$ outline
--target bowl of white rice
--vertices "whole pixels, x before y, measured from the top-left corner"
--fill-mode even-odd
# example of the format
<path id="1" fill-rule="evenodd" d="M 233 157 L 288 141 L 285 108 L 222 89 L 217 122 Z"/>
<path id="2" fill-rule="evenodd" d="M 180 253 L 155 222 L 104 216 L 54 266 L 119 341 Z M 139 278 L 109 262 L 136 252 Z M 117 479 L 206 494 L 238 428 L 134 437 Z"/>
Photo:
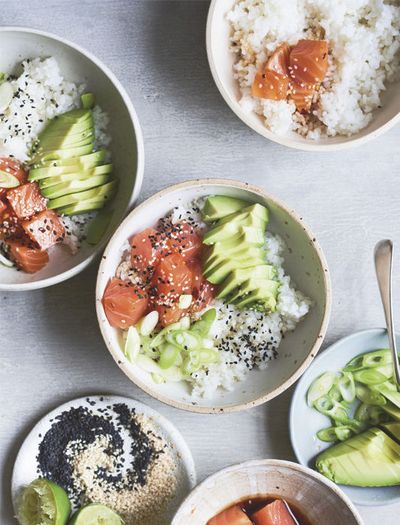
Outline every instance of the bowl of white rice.
<path id="1" fill-rule="evenodd" d="M 210 6 L 206 36 L 209 64 L 216 84 L 226 102 L 241 120 L 264 137 L 289 147 L 314 151 L 337 150 L 359 145 L 387 131 L 400 120 L 400 5 L 398 0 L 345 0 L 341 3 L 323 0 L 213 0 Z M 274 100 L 254 96 L 253 84 L 257 74 L 281 44 L 293 46 L 303 39 L 322 39 L 328 43 L 329 49 L 327 74 L 318 89 L 310 111 L 306 114 L 298 110 L 292 99 Z"/>
<path id="2" fill-rule="evenodd" d="M 298 379 L 311 362 L 322 344 L 328 325 L 331 301 L 331 289 L 328 267 L 322 251 L 314 235 L 294 211 L 261 189 L 244 183 L 222 179 L 200 179 L 175 185 L 161 191 L 145 201 L 131 212 L 112 237 L 104 253 L 99 269 L 96 291 L 96 305 L 99 324 L 105 343 L 118 366 L 136 385 L 155 398 L 174 407 L 194 412 L 209 413 L 229 412 L 247 409 L 272 399 L 283 392 Z M 268 208 L 269 219 L 265 242 L 266 262 L 274 266 L 280 285 L 276 310 L 264 313 L 251 309 L 238 309 L 228 300 L 215 298 L 209 306 L 216 310 L 216 318 L 208 337 L 213 339 L 213 346 L 219 354 L 218 362 L 185 377 L 185 380 L 155 381 L 155 375 L 143 368 L 139 361 L 126 354 L 126 337 L 130 332 L 111 325 L 105 308 L 104 295 L 110 283 L 119 279 L 127 286 L 139 286 L 131 256 L 128 239 L 148 228 L 154 228 L 160 220 L 169 219 L 174 225 L 183 220 L 201 228 L 201 215 L 205 199 L 212 195 L 233 197 Z"/>
<path id="3" fill-rule="evenodd" d="M 65 280 L 77 274 L 91 263 L 138 197 L 143 178 L 144 162 L 144 149 L 141 129 L 135 110 L 127 93 L 113 73 L 93 55 L 80 47 L 57 36 L 33 29 L 3 26 L 0 30 L 0 72 L 8 79 L 7 84 L 15 91 L 6 113 L 0 114 L 0 157 L 13 157 L 25 163 L 32 143 L 52 118 L 79 107 L 81 93 L 94 92 L 96 105 L 93 110 L 93 116 L 96 138 L 95 149 L 105 148 L 113 167 L 113 178 L 117 179 L 117 191 L 113 197 L 109 220 L 100 241 L 93 243 L 86 242 L 87 229 L 94 215 L 89 214 L 60 217 L 66 232 L 65 242 L 49 249 L 49 263 L 35 274 L 0 265 L 0 290 L 18 291 L 46 287 Z"/>

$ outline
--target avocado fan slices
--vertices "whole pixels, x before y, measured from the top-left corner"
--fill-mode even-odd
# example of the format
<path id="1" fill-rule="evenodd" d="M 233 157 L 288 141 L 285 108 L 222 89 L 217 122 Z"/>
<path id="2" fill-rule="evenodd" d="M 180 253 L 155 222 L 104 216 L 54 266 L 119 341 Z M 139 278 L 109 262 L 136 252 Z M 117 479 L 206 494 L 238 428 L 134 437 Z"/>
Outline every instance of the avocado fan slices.
<path id="1" fill-rule="evenodd" d="M 207 223 L 211 223 L 211 229 L 204 235 L 203 243 L 208 247 L 203 262 L 203 273 L 208 281 L 218 285 L 218 298 L 235 305 L 239 309 L 255 309 L 261 311 L 273 312 L 276 308 L 277 299 L 280 283 L 276 279 L 276 271 L 272 265 L 267 264 L 265 248 L 265 235 L 269 217 L 267 208 L 259 204 L 252 204 L 243 200 L 221 195 L 208 197 L 203 208 L 203 218 Z"/>
<path id="2" fill-rule="evenodd" d="M 72 110 L 53 118 L 39 136 L 31 151 L 31 169 L 29 175 L 29 181 L 37 181 L 43 195 L 49 199 L 47 208 L 57 210 L 60 214 L 71 215 L 81 214 L 100 209 L 108 202 L 115 193 L 117 182 L 111 179 L 112 169 L 112 163 L 105 163 L 106 154 L 105 150 L 94 151 L 95 135 L 95 129 L 92 111 L 95 102 L 94 97 L 91 93 L 86 93 L 81 96 L 82 108 Z"/>

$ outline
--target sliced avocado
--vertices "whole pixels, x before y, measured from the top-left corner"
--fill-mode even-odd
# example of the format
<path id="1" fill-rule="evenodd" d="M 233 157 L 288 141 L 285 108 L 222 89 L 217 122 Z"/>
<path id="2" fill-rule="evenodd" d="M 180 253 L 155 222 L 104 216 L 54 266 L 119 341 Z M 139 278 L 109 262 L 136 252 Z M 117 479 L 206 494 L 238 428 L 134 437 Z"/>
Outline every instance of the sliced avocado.
<path id="1" fill-rule="evenodd" d="M 83 201 L 92 200 L 92 201 L 96 200 L 97 201 L 108 200 L 116 189 L 117 181 L 114 180 L 102 185 L 95 188 L 89 190 L 76 193 L 72 193 L 68 195 L 54 199 L 50 200 L 47 205 L 49 209 L 55 209 L 65 207 Z"/>
<path id="2" fill-rule="evenodd" d="M 223 282 L 220 286 L 217 298 L 221 299 L 226 297 L 235 291 L 242 283 L 251 278 L 256 279 L 272 279 L 276 276 L 276 271 L 274 267 L 264 263 L 264 264 L 254 267 L 233 270 Z"/>
<path id="3" fill-rule="evenodd" d="M 81 95 L 81 103 L 83 108 L 86 109 L 93 109 L 95 105 L 95 97 L 93 93 L 88 92 Z"/>
<path id="4" fill-rule="evenodd" d="M 70 205 L 58 208 L 57 211 L 62 215 L 75 215 L 82 214 L 94 211 L 103 208 L 107 201 L 104 199 L 87 199 L 89 200 L 84 200 Z"/>
<path id="5" fill-rule="evenodd" d="M 227 241 L 231 237 L 238 233 L 242 227 L 251 227 L 265 232 L 266 223 L 261 218 L 256 215 L 248 213 L 237 214 L 237 218 L 229 222 L 223 223 L 218 222 L 216 226 L 209 230 L 205 235 L 202 242 L 207 245 Z"/>
<path id="6" fill-rule="evenodd" d="M 108 174 L 104 174 L 82 179 L 77 179 L 55 185 L 40 190 L 44 197 L 51 199 L 55 199 L 73 193 L 79 192 L 93 188 L 103 185 L 107 182 L 108 178 Z"/>
<path id="7" fill-rule="evenodd" d="M 105 149 L 101 149 L 96 151 L 89 154 L 78 157 L 67 158 L 65 159 L 59 159 L 42 162 L 40 167 L 35 167 L 31 169 L 31 172 L 35 170 L 41 171 L 42 169 L 45 173 L 45 170 L 57 167 L 63 167 L 67 168 L 71 166 L 83 166 L 87 169 L 103 162 L 107 153 Z"/>
<path id="8" fill-rule="evenodd" d="M 226 216 L 239 211 L 248 206 L 249 204 L 248 202 L 243 200 L 232 197 L 221 195 L 215 195 L 207 198 L 205 202 L 202 214 L 205 222 L 213 222 Z"/>
<path id="9" fill-rule="evenodd" d="M 259 265 L 265 264 L 265 258 L 249 258 L 240 260 L 229 259 L 222 262 L 212 269 L 212 272 L 206 274 L 204 271 L 204 275 L 208 281 L 214 284 L 220 284 L 233 270 L 247 268 L 251 268 L 255 267 Z"/>
<path id="10" fill-rule="evenodd" d="M 238 233 L 224 241 L 219 241 L 212 245 L 209 257 L 211 257 L 221 253 L 222 254 L 234 253 L 239 250 L 243 250 L 243 247 L 249 245 L 255 245 L 262 246 L 265 242 L 265 235 L 262 229 L 251 227 L 241 227 L 238 232 Z"/>
<path id="11" fill-rule="evenodd" d="M 241 284 L 229 298 L 229 302 L 233 304 L 237 304 L 246 298 L 250 294 L 256 291 L 263 291 L 268 297 L 271 293 L 276 299 L 280 283 L 277 281 L 267 279 L 263 279 L 251 277 L 251 278 Z"/>
<path id="12" fill-rule="evenodd" d="M 48 177 L 39 181 L 40 188 L 43 189 L 62 183 L 80 179 L 81 180 L 100 175 L 110 174 L 112 171 L 112 164 L 104 164 L 88 170 L 84 170 L 67 173 L 56 176 Z"/>
<path id="13" fill-rule="evenodd" d="M 94 245 L 98 244 L 101 240 L 109 225 L 112 217 L 112 210 L 105 209 L 100 211 L 97 215 L 91 222 L 88 228 L 87 237 L 86 239 L 89 244 Z"/>
<path id="14" fill-rule="evenodd" d="M 89 128 L 88 130 L 77 134 L 69 134 L 62 136 L 50 135 L 40 141 L 40 144 L 35 153 L 40 154 L 43 150 L 43 152 L 56 149 L 69 148 L 75 148 L 84 146 L 94 141 L 95 134 L 93 128 Z"/>
<path id="15" fill-rule="evenodd" d="M 317 457 L 316 462 L 317 470 L 335 483 L 365 487 L 391 486 L 400 484 L 400 446 L 383 431 L 374 427 L 345 441 L 330 447 Z"/>
<path id="16" fill-rule="evenodd" d="M 257 203 L 246 207 L 242 209 L 240 213 L 233 213 L 230 215 L 225 216 L 225 217 L 218 221 L 218 225 L 235 220 L 241 220 L 241 216 L 245 214 L 253 215 L 259 218 L 262 223 L 266 226 L 269 220 L 269 213 L 267 208 Z"/>
<path id="17" fill-rule="evenodd" d="M 269 311 L 273 312 L 276 308 L 276 303 L 277 289 L 269 292 L 268 286 L 265 288 L 261 287 L 256 289 L 252 292 L 245 295 L 239 300 L 235 300 L 235 306 L 239 309 L 259 309 L 263 311 Z M 276 289 L 280 284 L 276 282 L 277 286 Z"/>
<path id="18" fill-rule="evenodd" d="M 32 159 L 31 163 L 36 164 L 45 161 L 70 158 L 75 157 L 79 157 L 93 152 L 94 143 L 89 143 L 91 144 L 77 148 L 59 149 L 51 151 L 47 151 L 37 155 Z"/>
<path id="19" fill-rule="evenodd" d="M 224 255 L 222 254 L 218 254 L 212 257 L 207 258 L 203 266 L 203 270 L 205 277 L 214 271 L 213 270 L 221 264 L 225 263 L 227 259 L 231 259 L 237 262 L 253 258 L 259 260 L 265 261 L 265 251 L 261 248 L 257 246 L 251 246 L 247 248 L 233 252 L 235 253 L 230 252 Z"/>

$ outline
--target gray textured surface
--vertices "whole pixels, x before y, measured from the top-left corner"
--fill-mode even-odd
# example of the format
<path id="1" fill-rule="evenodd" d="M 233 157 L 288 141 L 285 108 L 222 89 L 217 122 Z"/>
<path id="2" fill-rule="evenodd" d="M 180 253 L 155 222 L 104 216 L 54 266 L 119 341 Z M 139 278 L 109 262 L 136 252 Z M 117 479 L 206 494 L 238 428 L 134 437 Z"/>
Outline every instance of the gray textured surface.
<path id="1" fill-rule="evenodd" d="M 146 157 L 145 179 L 141 199 L 172 183 L 202 176 L 221 176 L 253 182 L 265 188 L 298 210 L 306 219 L 321 242 L 331 268 L 334 293 L 332 318 L 325 345 L 355 330 L 383 325 L 383 320 L 372 264 L 372 252 L 375 242 L 382 237 L 392 237 L 400 246 L 399 211 L 400 126 L 364 147 L 343 153 L 311 154 L 289 150 L 266 141 L 246 128 L 225 105 L 213 83 L 208 69 L 204 44 L 204 33 L 208 2 L 198 1 L 61 0 L 0 0 L 0 25 L 27 25 L 57 33 L 82 45 L 92 51 L 116 73 L 132 97 L 144 130 Z M 290 391 L 263 407 L 239 414 L 213 417 L 188 414 L 160 405 L 133 386 L 112 361 L 98 331 L 94 308 L 95 264 L 86 272 L 66 283 L 45 290 L 21 294 L 0 294 L 0 457 L 1 481 L 0 524 L 13 524 L 9 492 L 10 474 L 18 447 L 33 423 L 50 409 L 71 398 L 90 393 L 116 393 L 135 397 L 158 409 L 179 427 L 193 451 L 200 479 L 231 463 L 253 458 L 272 457 L 293 459 L 287 425 Z M 385 508 L 360 508 L 367 525 L 393 525 L 398 522 L 399 505 Z M 398 258 L 395 279 L 397 286 L 396 313 L 400 304 L 400 262 Z"/>

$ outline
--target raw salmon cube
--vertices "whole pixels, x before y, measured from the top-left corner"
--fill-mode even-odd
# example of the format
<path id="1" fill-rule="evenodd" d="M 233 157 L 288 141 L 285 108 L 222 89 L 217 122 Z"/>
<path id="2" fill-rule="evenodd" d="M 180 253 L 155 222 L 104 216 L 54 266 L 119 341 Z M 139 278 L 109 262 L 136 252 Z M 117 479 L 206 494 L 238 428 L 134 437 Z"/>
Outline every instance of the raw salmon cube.
<path id="1" fill-rule="evenodd" d="M 14 238 L 18 237 L 22 237 L 26 234 L 21 226 L 20 222 L 9 205 L 0 201 L 0 239 Z"/>
<path id="2" fill-rule="evenodd" d="M 28 273 L 35 273 L 43 268 L 49 262 L 49 257 L 47 252 L 34 247 L 29 242 L 25 242 L 22 240 L 7 240 L 8 250 L 10 257 L 20 269 Z"/>
<path id="3" fill-rule="evenodd" d="M 45 210 L 35 215 L 30 219 L 22 222 L 22 226 L 29 237 L 33 241 L 44 251 L 54 245 L 63 241 L 65 236 L 65 229 L 58 216 L 57 213 L 52 210 Z"/>
<path id="4" fill-rule="evenodd" d="M 46 209 L 47 199 L 41 195 L 39 187 L 36 183 L 27 183 L 7 191 L 7 199 L 11 206 L 16 216 L 20 219 L 28 219 L 33 215 Z"/>
<path id="5" fill-rule="evenodd" d="M 238 504 L 223 511 L 213 518 L 208 521 L 207 525 L 252 525 L 252 523 L 248 516 L 242 510 Z"/>
<path id="6" fill-rule="evenodd" d="M 292 517 L 285 502 L 282 500 L 275 500 L 275 501 L 267 505 L 257 512 L 251 516 L 253 521 L 257 525 L 295 525 L 295 522 Z"/>

